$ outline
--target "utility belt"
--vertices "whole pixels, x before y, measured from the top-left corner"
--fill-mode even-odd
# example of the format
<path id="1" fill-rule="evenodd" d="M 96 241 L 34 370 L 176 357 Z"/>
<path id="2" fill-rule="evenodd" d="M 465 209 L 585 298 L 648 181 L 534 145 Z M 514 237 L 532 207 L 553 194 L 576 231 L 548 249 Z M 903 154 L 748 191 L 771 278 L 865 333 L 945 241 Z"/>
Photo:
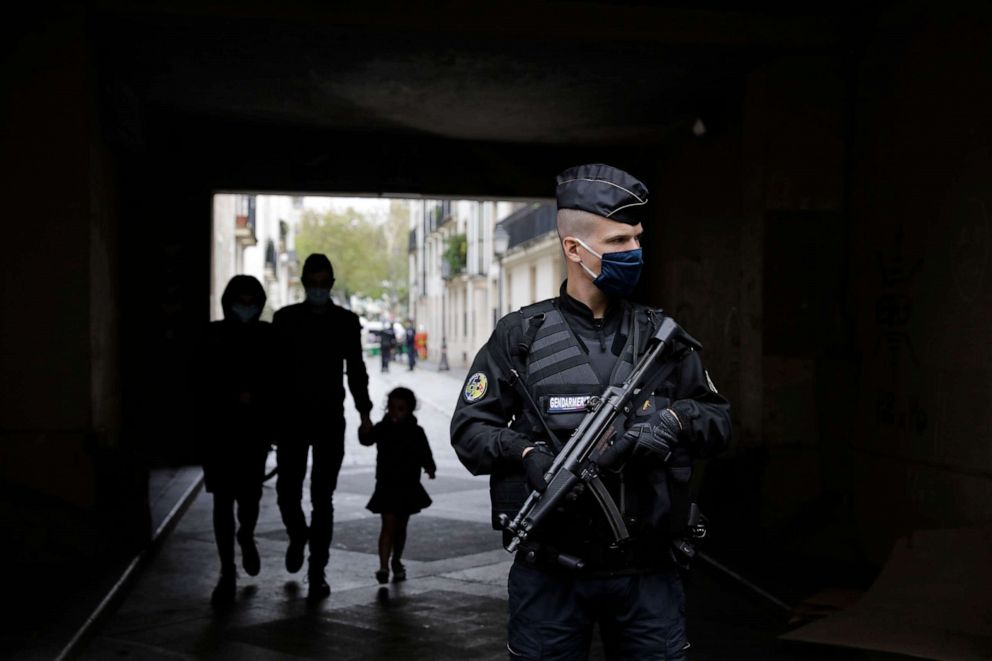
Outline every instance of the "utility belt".
<path id="1" fill-rule="evenodd" d="M 682 572 L 688 571 L 696 554 L 698 545 L 704 542 L 708 535 L 708 521 L 693 502 L 689 509 L 688 525 L 681 534 L 670 540 L 656 538 L 635 538 L 617 546 L 600 541 L 591 541 L 569 544 L 566 551 L 546 542 L 528 540 L 522 543 L 515 556 L 515 561 L 551 572 L 576 574 L 586 576 L 609 576 L 656 572 L 675 568 Z"/>
<path id="2" fill-rule="evenodd" d="M 676 566 L 671 557 L 668 544 L 651 543 L 640 540 L 633 540 L 619 546 L 613 546 L 599 542 L 590 542 L 569 546 L 568 551 L 563 551 L 550 544 L 532 541 L 523 542 L 516 553 L 514 561 L 554 573 L 593 577 L 637 574 L 668 570 Z"/>

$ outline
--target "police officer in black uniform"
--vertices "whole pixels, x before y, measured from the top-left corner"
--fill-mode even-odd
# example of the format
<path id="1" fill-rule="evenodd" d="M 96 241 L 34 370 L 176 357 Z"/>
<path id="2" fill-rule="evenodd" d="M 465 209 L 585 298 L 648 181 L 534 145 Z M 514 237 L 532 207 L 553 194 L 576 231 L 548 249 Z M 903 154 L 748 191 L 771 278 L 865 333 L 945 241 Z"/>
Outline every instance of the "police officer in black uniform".
<path id="1" fill-rule="evenodd" d="M 712 456 L 728 444 L 731 427 L 728 401 L 718 394 L 695 351 L 680 351 L 660 367 L 670 374 L 628 421 L 627 430 L 602 457 L 603 481 L 623 514 L 634 540 L 617 547 L 591 494 L 580 492 L 538 527 L 517 553 L 509 578 L 508 650 L 511 659 L 587 659 L 593 625 L 598 622 L 608 659 L 684 659 L 688 646 L 684 618 L 684 596 L 672 546 L 686 525 L 688 480 L 694 458 Z M 640 237 L 649 193 L 645 185 L 625 171 L 595 163 L 569 169 L 557 176 L 558 230 L 568 271 L 558 297 L 537 303 L 505 316 L 474 360 L 451 423 L 452 444 L 464 465 L 474 474 L 490 474 L 493 526 L 498 529 L 498 515 L 515 516 L 531 490 L 543 490 L 553 455 L 546 428 L 563 444 L 585 416 L 587 399 L 625 380 L 665 313 L 627 300 L 638 280 L 642 264 Z M 567 557 L 582 559 L 583 569 L 569 569 L 557 560 Z"/>

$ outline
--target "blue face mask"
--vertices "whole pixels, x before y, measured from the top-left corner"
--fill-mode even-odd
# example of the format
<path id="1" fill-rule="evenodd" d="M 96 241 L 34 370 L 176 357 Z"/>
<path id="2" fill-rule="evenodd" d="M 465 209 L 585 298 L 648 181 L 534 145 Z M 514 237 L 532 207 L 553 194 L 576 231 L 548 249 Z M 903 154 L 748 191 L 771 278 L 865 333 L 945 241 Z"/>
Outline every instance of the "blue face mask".
<path id="1" fill-rule="evenodd" d="M 641 248 L 624 251 L 600 254 L 594 251 L 580 239 L 575 240 L 592 254 L 600 258 L 601 262 L 601 272 L 597 275 L 580 261 L 580 265 L 593 279 L 593 284 L 610 297 L 626 297 L 631 294 L 639 279 L 643 263 L 642 252 Z"/>
<path id="2" fill-rule="evenodd" d="M 255 305 L 249 305 L 238 303 L 234 303 L 231 307 L 232 314 L 239 320 L 244 323 L 246 323 L 257 317 L 260 312 L 260 308 Z"/>
<path id="3" fill-rule="evenodd" d="M 330 299 L 330 288 L 308 287 L 306 290 L 306 298 L 309 303 L 313 305 L 324 305 L 328 303 Z"/>

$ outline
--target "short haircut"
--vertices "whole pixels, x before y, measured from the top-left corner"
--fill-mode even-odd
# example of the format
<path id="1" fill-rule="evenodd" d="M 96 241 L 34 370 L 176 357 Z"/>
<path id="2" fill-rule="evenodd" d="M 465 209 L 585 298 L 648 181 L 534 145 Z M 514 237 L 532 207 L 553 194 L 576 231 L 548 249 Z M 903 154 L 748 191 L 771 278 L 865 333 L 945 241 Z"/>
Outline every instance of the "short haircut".
<path id="1" fill-rule="evenodd" d="M 581 210 L 564 208 L 557 211 L 557 229 L 559 234 L 559 238 L 563 238 L 567 236 L 573 236 L 584 240 L 593 234 L 594 228 L 599 221 L 600 217 L 589 212 Z"/>
<path id="2" fill-rule="evenodd" d="M 330 260 L 324 254 L 314 253 L 308 256 L 304 263 L 301 277 L 305 278 L 309 275 L 320 272 L 328 272 L 333 279 L 334 273 Z"/>
<path id="3" fill-rule="evenodd" d="M 394 399 L 406 402 L 410 411 L 416 410 L 417 400 L 415 395 L 411 389 L 404 387 L 398 387 L 390 391 L 387 398 L 387 402 Z"/>

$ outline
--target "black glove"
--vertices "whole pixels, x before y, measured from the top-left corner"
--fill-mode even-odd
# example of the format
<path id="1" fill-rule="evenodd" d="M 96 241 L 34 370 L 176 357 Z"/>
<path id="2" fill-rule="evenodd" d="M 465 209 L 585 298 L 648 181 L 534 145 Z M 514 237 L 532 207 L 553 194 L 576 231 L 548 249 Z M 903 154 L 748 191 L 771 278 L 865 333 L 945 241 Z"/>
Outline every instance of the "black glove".
<path id="1" fill-rule="evenodd" d="M 671 409 L 664 409 L 653 422 L 644 422 L 633 425 L 613 444 L 601 453 L 597 461 L 598 466 L 609 469 L 614 469 L 621 465 L 636 451 L 652 454 L 660 457 L 667 462 L 682 430 L 682 424 L 676 413 Z"/>
<path id="2" fill-rule="evenodd" d="M 651 433 L 645 433 L 642 429 L 638 435 L 636 446 L 662 457 L 664 461 L 668 460 L 674 447 L 678 444 L 679 438 L 682 431 L 682 424 L 677 414 L 669 407 L 660 412 L 656 419 L 653 427 L 649 427 Z M 632 429 L 626 433 L 631 433 Z"/>
<path id="3" fill-rule="evenodd" d="M 554 459 L 553 455 L 543 443 L 537 443 L 526 454 L 523 458 L 523 467 L 527 483 L 530 489 L 540 492 L 544 492 L 547 486 L 544 476 L 550 468 Z"/>

